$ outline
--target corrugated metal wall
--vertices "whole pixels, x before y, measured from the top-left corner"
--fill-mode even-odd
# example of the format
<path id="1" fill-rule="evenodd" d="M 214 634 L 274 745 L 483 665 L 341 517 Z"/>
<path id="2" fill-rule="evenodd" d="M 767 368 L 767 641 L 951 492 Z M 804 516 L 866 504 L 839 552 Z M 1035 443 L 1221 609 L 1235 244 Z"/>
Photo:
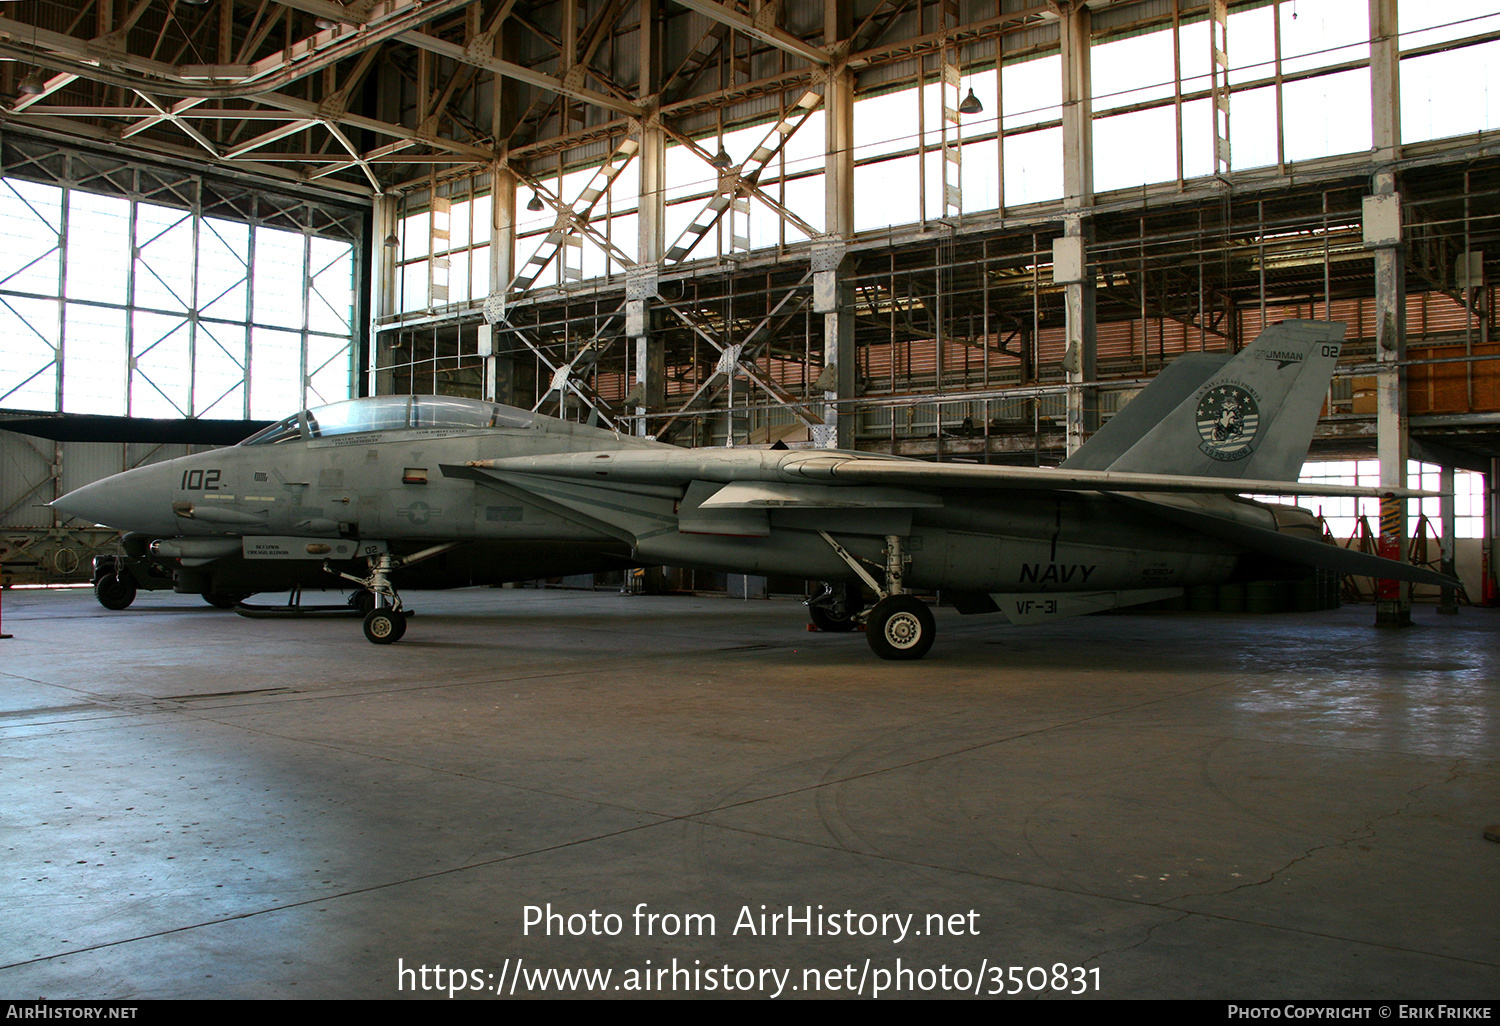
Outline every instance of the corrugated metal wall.
<path id="1" fill-rule="evenodd" d="M 127 443 L 57 442 L 0 429 L 0 562 L 7 584 L 71 579 L 88 580 L 91 554 L 114 550 L 115 531 L 102 531 L 54 513 L 46 504 L 66 492 L 133 467 L 169 460 L 205 447 Z"/>

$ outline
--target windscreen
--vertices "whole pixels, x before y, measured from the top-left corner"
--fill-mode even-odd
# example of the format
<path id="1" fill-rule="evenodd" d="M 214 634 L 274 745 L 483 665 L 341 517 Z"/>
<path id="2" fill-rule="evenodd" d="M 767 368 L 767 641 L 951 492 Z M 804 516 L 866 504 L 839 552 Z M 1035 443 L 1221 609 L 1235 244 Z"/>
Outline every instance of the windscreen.
<path id="1" fill-rule="evenodd" d="M 272 445 L 286 442 L 299 441 L 303 438 L 301 423 L 302 414 L 298 413 L 284 419 L 265 428 L 242 441 L 240 445 Z"/>
<path id="2" fill-rule="evenodd" d="M 479 430 L 501 427 L 528 428 L 535 425 L 535 415 L 523 410 L 484 401 L 448 396 L 382 396 L 346 401 L 315 408 L 284 419 L 245 440 L 244 445 L 268 445 L 305 439 L 409 429 Z"/>

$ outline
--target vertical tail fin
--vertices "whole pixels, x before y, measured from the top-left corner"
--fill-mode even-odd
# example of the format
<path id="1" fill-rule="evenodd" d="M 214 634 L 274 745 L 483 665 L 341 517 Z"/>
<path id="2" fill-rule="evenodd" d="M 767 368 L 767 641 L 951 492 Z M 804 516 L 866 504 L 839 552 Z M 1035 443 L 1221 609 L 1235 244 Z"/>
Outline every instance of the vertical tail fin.
<path id="1" fill-rule="evenodd" d="M 1070 468 L 1295 481 L 1305 459 L 1341 346 L 1345 325 L 1320 321 L 1288 320 L 1268 326 L 1246 350 L 1216 366 L 1199 358 L 1174 375 L 1177 360 L 1066 463 Z"/>
<path id="2" fill-rule="evenodd" d="M 1201 385 L 1233 358 L 1229 354 L 1196 352 L 1182 355 L 1165 366 L 1157 376 L 1114 415 L 1073 454 L 1063 462 L 1062 467 L 1083 470 L 1106 470 L 1148 432 L 1164 419 Z"/>

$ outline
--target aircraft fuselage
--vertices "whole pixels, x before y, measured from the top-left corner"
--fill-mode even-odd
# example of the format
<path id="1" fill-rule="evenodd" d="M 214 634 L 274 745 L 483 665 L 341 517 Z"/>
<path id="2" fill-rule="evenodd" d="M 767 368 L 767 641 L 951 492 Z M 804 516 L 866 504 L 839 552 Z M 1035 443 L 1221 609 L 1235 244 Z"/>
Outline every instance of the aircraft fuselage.
<path id="1" fill-rule="evenodd" d="M 70 494 L 70 507 L 101 523 L 157 538 L 201 539 L 203 556 L 194 557 L 189 542 L 187 564 L 201 566 L 238 548 L 232 540 L 262 537 L 285 539 L 380 539 L 403 551 L 442 540 L 498 544 L 513 554 L 490 569 L 508 580 L 547 572 L 570 543 L 608 553 L 616 566 L 630 549 L 640 563 L 851 582 L 859 580 L 818 534 L 829 524 L 827 514 L 798 509 L 770 509 L 755 535 L 737 534 L 738 526 L 694 523 L 686 489 L 624 490 L 610 495 L 611 503 L 661 525 L 628 547 L 615 531 L 537 493 L 443 474 L 442 466 L 496 459 L 594 451 L 601 446 L 655 448 L 656 444 L 540 417 L 529 427 L 493 427 L 483 430 L 405 429 L 229 447 L 134 470 Z M 1180 586 L 1226 580 L 1234 573 L 1239 552 L 1210 538 L 1195 538 L 1095 494 L 1012 493 L 1000 504 L 953 491 L 940 494 L 940 505 L 911 511 L 849 509 L 830 530 L 855 556 L 878 563 L 885 534 L 907 537 L 910 587 L 982 592 L 1028 592 Z M 524 557 L 528 543 L 554 543 L 541 563 Z M 1272 523 L 1263 510 L 1220 499 L 1219 503 Z"/>

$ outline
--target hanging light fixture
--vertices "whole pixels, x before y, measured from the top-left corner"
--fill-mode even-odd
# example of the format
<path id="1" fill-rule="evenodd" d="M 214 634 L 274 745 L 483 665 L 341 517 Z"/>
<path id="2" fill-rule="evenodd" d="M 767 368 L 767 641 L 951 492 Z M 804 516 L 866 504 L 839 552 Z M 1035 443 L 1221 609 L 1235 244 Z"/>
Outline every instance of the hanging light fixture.
<path id="1" fill-rule="evenodd" d="M 395 248 L 399 246 L 400 242 L 399 238 L 395 232 L 391 232 L 384 238 L 383 243 L 387 248 Z"/>
<path id="2" fill-rule="evenodd" d="M 534 191 L 526 206 L 527 211 L 537 212 L 542 211 L 544 207 L 541 199 L 538 193 Z"/>
<path id="3" fill-rule="evenodd" d="M 45 86 L 37 69 L 34 65 L 17 86 L 18 94 L 22 96 L 39 96 L 44 92 Z M 37 41 L 38 30 L 41 14 L 39 6 L 33 5 L 33 38 L 32 47 L 34 52 L 38 50 Z"/>
<path id="4" fill-rule="evenodd" d="M 971 85 L 968 91 L 967 95 L 961 102 L 957 108 L 960 113 L 968 115 L 981 113 L 984 109 L 982 103 L 975 93 Z"/>
<path id="5" fill-rule="evenodd" d="M 732 157 L 728 153 L 724 145 L 724 134 L 723 111 L 720 107 L 715 118 L 717 122 L 716 133 L 718 145 L 717 152 L 710 159 L 711 165 L 719 169 L 729 168 L 733 163 Z"/>

